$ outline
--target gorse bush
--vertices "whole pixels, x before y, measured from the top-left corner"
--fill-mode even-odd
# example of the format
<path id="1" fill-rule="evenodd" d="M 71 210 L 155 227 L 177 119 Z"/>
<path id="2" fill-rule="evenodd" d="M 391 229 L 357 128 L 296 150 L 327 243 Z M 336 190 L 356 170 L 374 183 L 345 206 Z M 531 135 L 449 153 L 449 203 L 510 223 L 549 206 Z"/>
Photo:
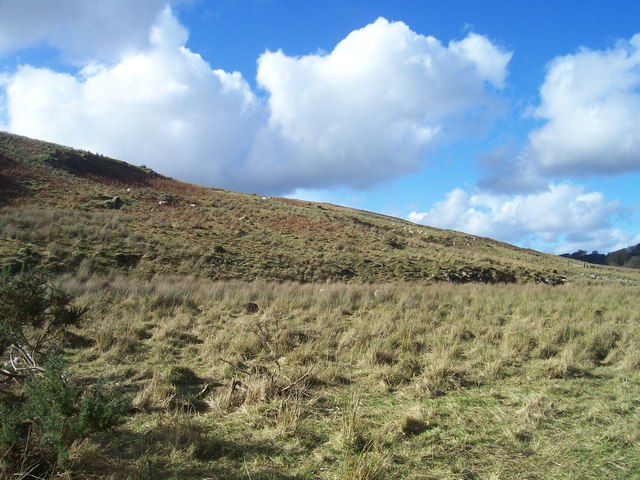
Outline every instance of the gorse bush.
<path id="1" fill-rule="evenodd" d="M 130 401 L 114 392 L 107 392 L 101 383 L 83 392 L 64 371 L 64 362 L 60 353 L 56 352 L 57 340 L 69 325 L 76 324 L 86 311 L 71 305 L 72 297 L 64 292 L 49 285 L 39 273 L 23 272 L 15 277 L 4 271 L 0 277 L 0 352 L 4 361 L 0 373 L 0 478 L 7 478 L 12 475 L 24 478 L 29 475 L 39 478 L 53 471 L 65 461 L 67 450 L 75 440 L 82 438 L 94 431 L 103 430 L 115 425 L 128 408 Z"/>
<path id="2" fill-rule="evenodd" d="M 79 425 L 84 432 L 105 430 L 117 424 L 122 416 L 129 410 L 131 402 L 130 397 L 120 395 L 116 392 L 110 392 L 106 390 L 103 381 L 84 391 L 78 406 L 78 419 Z"/>
<path id="3" fill-rule="evenodd" d="M 42 274 L 36 271 L 24 271 L 17 275 L 12 275 L 6 267 L 0 273 L 0 356 L 6 357 L 7 363 L 0 368 L 0 377 L 23 378 L 30 371 L 40 371 L 39 364 L 69 326 L 77 324 L 85 313 L 84 309 L 72 305 L 72 297 L 65 292 L 48 284 Z"/>
<path id="4" fill-rule="evenodd" d="M 70 421 L 75 416 L 78 393 L 77 387 L 64 379 L 63 364 L 62 358 L 57 354 L 53 354 L 48 358 L 42 375 L 32 375 L 25 383 L 23 392 L 24 404 L 14 410 L 23 424 L 28 424 L 32 436 L 37 439 L 39 449 L 44 453 L 50 453 L 54 456 L 62 453 L 64 449 L 76 435 L 79 426 L 77 421 Z"/>
<path id="5" fill-rule="evenodd" d="M 41 375 L 30 374 L 23 384 L 20 398 L 14 396 L 4 397 L 0 403 L 0 414 L 2 418 L 2 427 L 0 431 L 0 451 L 3 457 L 3 462 L 0 466 L 0 474 L 24 474 L 25 470 L 42 476 L 64 463 L 67 457 L 67 450 L 74 441 L 85 437 L 92 432 L 108 429 L 116 424 L 129 408 L 130 400 L 113 392 L 108 392 L 100 384 L 83 392 L 72 380 L 65 378 L 62 357 L 57 354 L 51 354 L 44 366 L 44 371 Z"/>

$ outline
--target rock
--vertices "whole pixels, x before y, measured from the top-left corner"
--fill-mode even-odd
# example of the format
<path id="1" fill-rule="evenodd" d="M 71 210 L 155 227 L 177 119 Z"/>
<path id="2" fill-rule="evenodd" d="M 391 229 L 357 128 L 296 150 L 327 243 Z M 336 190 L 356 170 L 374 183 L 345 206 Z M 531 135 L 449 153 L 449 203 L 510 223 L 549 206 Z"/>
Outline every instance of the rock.
<path id="1" fill-rule="evenodd" d="M 123 205 L 124 204 L 120 197 L 119 196 L 115 196 L 105 202 L 105 206 L 106 208 L 119 210 Z"/>

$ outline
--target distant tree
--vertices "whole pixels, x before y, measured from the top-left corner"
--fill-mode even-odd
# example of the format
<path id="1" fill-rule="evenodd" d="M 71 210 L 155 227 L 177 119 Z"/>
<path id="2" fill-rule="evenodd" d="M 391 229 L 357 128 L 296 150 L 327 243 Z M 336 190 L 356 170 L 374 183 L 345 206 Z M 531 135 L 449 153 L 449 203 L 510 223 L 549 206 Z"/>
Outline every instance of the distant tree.
<path id="1" fill-rule="evenodd" d="M 624 266 L 627 262 L 629 256 L 629 252 L 626 248 L 609 253 L 607 256 L 607 264 L 615 266 Z"/>
<path id="2" fill-rule="evenodd" d="M 640 256 L 632 256 L 627 262 L 625 266 L 629 268 L 633 268 L 640 269 Z"/>

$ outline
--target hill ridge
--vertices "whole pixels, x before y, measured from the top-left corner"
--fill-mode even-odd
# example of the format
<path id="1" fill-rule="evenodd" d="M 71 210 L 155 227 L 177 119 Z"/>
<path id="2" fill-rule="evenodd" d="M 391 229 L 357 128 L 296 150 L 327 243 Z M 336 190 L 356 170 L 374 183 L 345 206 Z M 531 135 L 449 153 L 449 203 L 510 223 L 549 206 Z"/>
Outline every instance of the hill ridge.
<path id="1" fill-rule="evenodd" d="M 584 250 L 579 250 L 575 252 L 560 255 L 565 258 L 569 258 L 592 264 L 616 266 L 640 269 L 640 244 L 636 244 L 628 247 L 617 250 L 604 254 L 594 251 L 590 253 Z"/>
<path id="2" fill-rule="evenodd" d="M 555 285 L 585 273 L 580 263 L 486 238 L 414 224 L 406 220 L 331 204 L 234 192 L 180 182 L 150 170 L 97 154 L 7 133 L 0 132 L 0 185 L 3 191 L 0 214 L 0 263 L 16 268 L 23 264 L 37 264 L 54 271 L 85 269 L 96 271 L 123 270 L 148 276 L 160 273 L 184 274 L 222 280 L 236 279 L 249 280 L 260 279 L 284 281 L 377 283 L 394 281 L 511 283 L 516 282 L 535 282 Z M 602 268 L 601 278 L 617 278 L 623 276 L 618 270 Z"/>

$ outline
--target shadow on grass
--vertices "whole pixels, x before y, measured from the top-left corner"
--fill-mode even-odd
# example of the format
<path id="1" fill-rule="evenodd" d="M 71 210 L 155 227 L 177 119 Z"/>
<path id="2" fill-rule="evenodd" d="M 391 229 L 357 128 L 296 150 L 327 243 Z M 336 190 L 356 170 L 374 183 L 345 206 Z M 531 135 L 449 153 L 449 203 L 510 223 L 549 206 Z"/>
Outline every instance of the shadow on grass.
<path id="1" fill-rule="evenodd" d="M 0 197 L 0 206 L 8 205 L 16 198 L 26 194 L 28 190 L 18 181 L 12 177 L 10 170 L 16 167 L 17 163 L 0 152 L 0 189 L 3 193 Z"/>
<path id="2" fill-rule="evenodd" d="M 80 448 L 71 464 L 72 475 L 84 478 L 108 478 L 142 480 L 189 479 L 209 478 L 216 479 L 272 479 L 291 480 L 304 478 L 269 466 L 272 458 L 283 454 L 282 448 L 273 441 L 258 442 L 245 439 L 227 439 L 217 432 L 192 423 L 180 416 L 180 421 L 173 417 L 166 422 L 141 432 L 122 429 L 95 435 L 92 439 L 94 448 L 84 452 Z M 254 471 L 256 462 L 263 466 Z"/>
<path id="3" fill-rule="evenodd" d="M 0 206 L 9 205 L 14 199 L 23 195 L 27 193 L 27 189 L 22 185 L 18 182 L 0 173 L 0 191 L 4 192 L 0 200 Z"/>

